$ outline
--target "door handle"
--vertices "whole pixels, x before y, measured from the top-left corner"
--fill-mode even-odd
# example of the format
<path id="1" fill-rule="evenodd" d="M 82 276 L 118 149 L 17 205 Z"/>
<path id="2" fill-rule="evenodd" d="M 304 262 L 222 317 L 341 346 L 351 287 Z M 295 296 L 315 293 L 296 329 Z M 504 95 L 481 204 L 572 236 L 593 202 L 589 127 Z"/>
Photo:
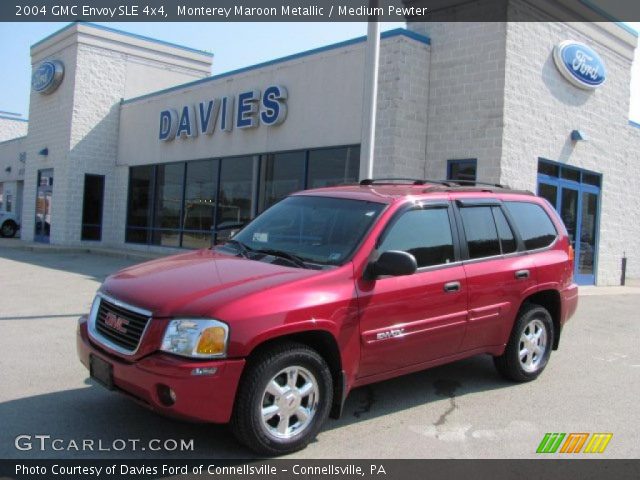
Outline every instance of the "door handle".
<path id="1" fill-rule="evenodd" d="M 444 291 L 447 292 L 455 292 L 460 291 L 461 286 L 459 281 L 452 281 L 454 282 L 449 282 L 445 284 L 444 285 Z"/>
<path id="2" fill-rule="evenodd" d="M 529 278 L 530 274 L 530 271 L 526 269 L 522 270 L 519 270 L 515 272 L 515 278 L 518 279 L 525 279 Z"/>

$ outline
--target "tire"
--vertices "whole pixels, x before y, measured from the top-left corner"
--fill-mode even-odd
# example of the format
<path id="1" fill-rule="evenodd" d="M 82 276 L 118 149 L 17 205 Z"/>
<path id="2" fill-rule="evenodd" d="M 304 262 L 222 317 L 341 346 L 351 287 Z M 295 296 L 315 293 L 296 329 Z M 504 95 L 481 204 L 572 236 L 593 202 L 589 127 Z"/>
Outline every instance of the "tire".
<path id="1" fill-rule="evenodd" d="M 555 333 L 551 316 L 545 308 L 536 304 L 525 304 L 519 313 L 504 353 L 500 356 L 494 357 L 494 363 L 498 371 L 503 377 L 516 382 L 526 382 L 534 380 L 542 373 L 548 362 L 551 352 Z"/>
<path id="2" fill-rule="evenodd" d="M 17 231 L 17 225 L 14 221 L 10 220 L 6 220 L 2 225 L 0 229 L 0 233 L 2 237 L 10 238 L 14 237 Z"/>
<path id="3" fill-rule="evenodd" d="M 262 352 L 250 362 L 239 386 L 230 426 L 235 436 L 241 443 L 260 455 L 282 455 L 302 449 L 316 436 L 327 418 L 332 404 L 333 390 L 332 375 L 326 362 L 316 351 L 303 344 L 289 342 L 280 344 Z M 302 420 L 303 412 L 307 418 Z M 295 381 L 288 381 L 295 376 Z"/>

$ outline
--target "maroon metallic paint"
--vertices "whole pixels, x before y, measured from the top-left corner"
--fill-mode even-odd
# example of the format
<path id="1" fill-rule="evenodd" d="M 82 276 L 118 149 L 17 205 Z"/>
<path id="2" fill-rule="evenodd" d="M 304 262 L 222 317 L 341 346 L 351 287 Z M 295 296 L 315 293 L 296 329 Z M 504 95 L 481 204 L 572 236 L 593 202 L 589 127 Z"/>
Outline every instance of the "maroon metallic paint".
<path id="1" fill-rule="evenodd" d="M 573 282 L 566 230 L 555 212 L 542 199 L 527 195 L 524 199 L 541 204 L 549 214 L 560 234 L 553 246 L 537 252 L 525 252 L 476 261 L 463 261 L 437 268 L 421 270 L 412 275 L 366 280 L 363 274 L 375 249 L 375 243 L 390 218 L 403 206 L 421 200 L 453 201 L 457 198 L 499 198 L 505 200 L 523 200 L 523 194 L 479 192 L 425 192 L 425 186 L 398 185 L 380 186 L 337 187 L 303 192 L 297 194 L 349 198 L 383 203 L 387 206 L 350 261 L 340 267 L 322 271 L 287 267 L 244 259 L 209 250 L 185 253 L 127 268 L 109 277 L 100 289 L 104 294 L 153 312 L 153 319 L 135 355 L 123 356 L 88 338 L 86 322 L 80 321 L 77 342 L 79 358 L 88 367 L 89 354 L 99 356 L 113 365 L 115 386 L 162 413 L 192 420 L 223 423 L 229 420 L 246 358 L 262 343 L 300 332 L 324 332 L 333 338 L 338 349 L 347 389 L 481 353 L 502 354 L 519 308 L 529 295 L 545 290 L 559 292 L 561 300 L 561 324 L 576 311 L 578 289 Z M 162 336 L 169 319 L 178 317 L 214 318 L 229 324 L 230 338 L 226 359 L 211 361 L 191 360 L 159 352 Z M 177 394 L 176 405 L 164 407 L 157 394 L 157 385 L 169 385 Z M 214 376 L 195 377 L 189 372 L 197 366 L 213 366 L 219 369 Z M 393 329 L 403 329 L 403 335 L 390 339 L 378 339 L 378 335 Z M 454 281 L 460 282 L 460 291 L 445 292 L 442 285 Z M 515 272 L 526 269 L 531 273 L 527 279 L 516 279 Z"/>

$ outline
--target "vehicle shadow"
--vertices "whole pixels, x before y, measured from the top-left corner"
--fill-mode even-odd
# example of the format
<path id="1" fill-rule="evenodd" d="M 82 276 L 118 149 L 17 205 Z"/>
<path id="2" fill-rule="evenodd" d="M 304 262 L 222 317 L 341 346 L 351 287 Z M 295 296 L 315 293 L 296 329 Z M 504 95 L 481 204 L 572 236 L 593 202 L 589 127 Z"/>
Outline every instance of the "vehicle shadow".
<path id="1" fill-rule="evenodd" d="M 503 379 L 498 374 L 489 355 L 480 355 L 441 366 L 361 387 L 351 391 L 345 405 L 340 419 L 329 421 L 324 430 L 342 428 L 352 424 L 420 406 L 430 408 L 431 403 L 444 399 L 449 399 L 449 407 L 434 422 L 435 426 L 443 425 L 447 420 L 447 416 L 457 408 L 454 398 L 478 392 L 513 386 L 513 384 Z"/>
<path id="2" fill-rule="evenodd" d="M 87 387 L 27 397 L 0 403 L 0 416 L 3 420 L 3 427 L 0 433 L 0 458 L 26 459 L 45 458 L 186 459 L 193 458 L 224 459 L 250 459 L 256 457 L 237 442 L 225 425 L 195 424 L 163 417 L 136 404 L 122 395 L 108 391 L 86 379 Z M 356 389 L 348 396 L 342 416 L 339 420 L 330 419 L 324 427 L 325 431 L 346 428 L 351 424 L 421 406 L 428 408 L 435 401 L 449 399 L 450 404 L 433 423 L 437 427 L 447 422 L 447 416 L 456 409 L 455 398 L 475 392 L 507 387 L 512 385 L 497 376 L 489 356 L 480 356 Z M 193 450 L 149 450 L 149 440 L 160 439 L 153 445 L 154 449 L 169 440 L 168 446 L 172 448 L 182 440 L 188 443 L 193 440 Z M 35 435 L 48 435 L 53 439 L 63 439 L 55 445 L 62 450 L 52 450 L 49 439 L 45 443 L 49 446 L 43 452 Z M 16 447 L 16 438 L 20 435 L 32 435 L 31 440 L 20 440 L 22 449 L 32 445 L 31 449 L 21 450 Z M 94 448 L 83 451 L 81 447 L 84 440 L 93 440 Z M 137 441 L 137 448 L 133 451 L 131 439 Z M 123 439 L 127 448 L 120 450 Z M 78 448 L 69 445 L 74 441 Z"/>
<path id="3" fill-rule="evenodd" d="M 133 257 L 110 255 L 105 255 L 97 253 L 81 252 L 66 252 L 41 250 L 33 251 L 16 248 L 0 248 L 0 260 L 4 259 L 27 264 L 48 269 L 77 274 L 102 282 L 107 276 L 123 268 L 146 261 L 147 259 L 140 257 Z"/>

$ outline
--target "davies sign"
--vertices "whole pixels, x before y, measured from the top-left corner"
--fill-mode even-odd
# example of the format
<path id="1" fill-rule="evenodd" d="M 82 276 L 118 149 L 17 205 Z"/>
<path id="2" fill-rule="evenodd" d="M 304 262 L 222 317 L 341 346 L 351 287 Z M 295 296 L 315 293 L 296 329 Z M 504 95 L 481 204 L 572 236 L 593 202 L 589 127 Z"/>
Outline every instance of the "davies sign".
<path id="1" fill-rule="evenodd" d="M 571 83 L 575 86 L 584 89 L 594 89 L 600 86 L 605 82 L 607 75 L 604 63 L 596 52 L 586 45 L 578 42 L 570 41 L 563 41 L 554 48 L 553 55 L 554 61 L 560 73 Z"/>
<path id="2" fill-rule="evenodd" d="M 160 112 L 159 127 L 159 140 L 168 142 L 178 138 L 183 139 L 196 137 L 200 135 L 213 135 L 216 130 L 231 132 L 234 127 L 239 129 L 254 128 L 259 125 L 274 126 L 283 123 L 286 118 L 288 93 L 285 87 L 278 85 L 273 85 L 265 88 L 263 92 L 256 90 L 245 91 L 235 96 L 227 96 L 219 98 L 208 99 L 193 105 L 185 105 L 177 109 L 167 109 Z"/>

